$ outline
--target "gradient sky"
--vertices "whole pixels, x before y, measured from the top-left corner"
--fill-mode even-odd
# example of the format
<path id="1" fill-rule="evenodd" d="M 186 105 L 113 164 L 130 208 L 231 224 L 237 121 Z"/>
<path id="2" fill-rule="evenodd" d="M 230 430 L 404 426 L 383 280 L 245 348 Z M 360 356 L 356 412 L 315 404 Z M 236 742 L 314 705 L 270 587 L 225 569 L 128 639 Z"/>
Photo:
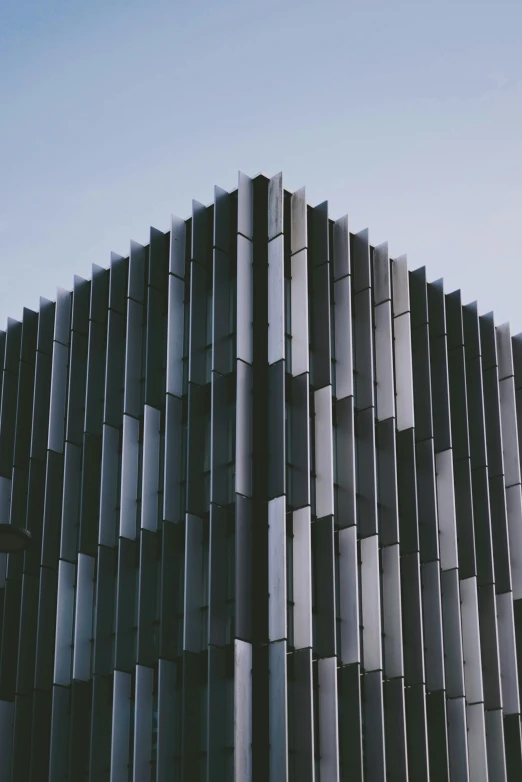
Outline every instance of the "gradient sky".
<path id="1" fill-rule="evenodd" d="M 494 309 L 497 323 L 511 321 L 513 334 L 522 328 L 522 0 L 487 2 L 372 2 L 288 0 L 146 1 L 0 0 L 0 329 L 9 317 L 21 318 L 23 306 L 37 308 L 40 295 L 54 299 L 57 285 L 71 289 L 74 273 L 89 278 L 91 264 L 108 265 L 111 250 L 127 255 L 130 238 L 147 244 L 150 224 L 167 231 L 171 212 L 189 217 L 192 198 L 211 203 L 214 185 L 234 189 L 239 168 L 249 174 L 284 172 L 285 186 L 293 191 L 304 184 L 311 204 L 328 199 L 332 218 L 348 213 L 353 232 L 369 226 L 372 244 L 388 240 L 392 257 L 407 252 L 411 269 L 426 265 L 429 279 L 445 278 L 447 292 L 461 287 L 464 302 L 478 299 L 481 313 Z"/>

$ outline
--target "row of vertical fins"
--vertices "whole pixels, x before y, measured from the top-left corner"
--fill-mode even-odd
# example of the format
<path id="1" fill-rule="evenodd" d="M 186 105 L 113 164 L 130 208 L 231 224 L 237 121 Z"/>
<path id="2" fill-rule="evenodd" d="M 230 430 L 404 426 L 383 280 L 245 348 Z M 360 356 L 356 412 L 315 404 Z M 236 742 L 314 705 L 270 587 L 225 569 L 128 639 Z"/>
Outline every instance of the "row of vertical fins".
<path id="1" fill-rule="evenodd" d="M 3 782 L 226 782 L 518 782 L 522 779 L 521 700 L 522 668 L 522 500 L 521 479 L 522 339 L 460 300 L 460 292 L 445 294 L 441 280 L 428 284 L 424 268 L 409 273 L 405 257 L 390 260 L 387 245 L 370 246 L 368 231 L 350 234 L 347 217 L 330 220 L 327 202 L 310 208 L 303 190 L 286 192 L 282 176 L 250 178 L 240 172 L 237 191 L 216 189 L 212 206 L 193 202 L 191 219 L 173 218 L 170 233 L 152 229 L 148 246 L 132 242 L 128 258 L 112 255 L 109 270 L 94 266 L 91 281 L 75 278 L 72 292 L 64 291 L 0 333 L 0 520 L 30 529 L 33 545 L 24 555 L 0 555 L 0 777 Z"/>

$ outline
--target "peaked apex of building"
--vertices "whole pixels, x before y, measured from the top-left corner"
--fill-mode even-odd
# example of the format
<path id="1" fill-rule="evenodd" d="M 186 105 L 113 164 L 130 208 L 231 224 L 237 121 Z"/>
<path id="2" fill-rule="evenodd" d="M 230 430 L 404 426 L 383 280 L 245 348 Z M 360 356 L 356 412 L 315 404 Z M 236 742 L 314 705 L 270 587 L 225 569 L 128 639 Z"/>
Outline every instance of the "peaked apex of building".
<path id="1" fill-rule="evenodd" d="M 213 201 L 205 204 L 192 199 L 192 214 L 185 218 L 171 213 L 170 228 L 165 232 L 152 226 L 149 230 L 149 243 L 144 245 L 130 238 L 129 254 L 124 255 L 111 251 L 108 267 L 93 263 L 90 280 L 74 274 L 72 289 L 58 288 L 54 302 L 41 297 L 39 309 L 47 308 L 65 296 L 73 296 L 78 288 L 91 283 L 95 277 L 110 275 L 112 267 L 127 263 L 131 257 L 150 250 L 153 243 L 168 241 L 171 259 L 178 259 L 178 272 L 181 273 L 182 253 L 192 260 L 198 260 L 190 255 L 195 248 L 186 246 L 187 234 L 191 234 L 191 226 L 205 221 L 205 217 L 220 212 L 228 214 L 230 200 L 235 203 L 238 235 L 242 235 L 245 219 L 247 224 L 246 238 L 253 240 L 254 208 L 255 188 L 256 182 L 268 189 L 266 204 L 270 221 L 270 212 L 280 209 L 281 217 L 278 232 L 291 234 L 291 244 L 301 243 L 303 249 L 308 248 L 309 225 L 314 215 L 322 213 L 330 229 L 349 237 L 349 243 L 355 240 L 366 244 L 372 260 L 376 257 L 386 258 L 392 267 L 405 267 L 401 272 L 424 278 L 426 283 L 433 288 L 439 288 L 446 298 L 458 298 L 462 307 L 468 312 L 478 311 L 478 302 L 474 301 L 464 304 L 460 301 L 460 289 L 444 293 L 444 278 L 439 278 L 428 283 L 424 266 L 413 269 L 408 268 L 406 253 L 390 259 L 387 240 L 375 246 L 370 243 L 369 227 L 353 233 L 349 230 L 349 219 L 347 214 L 335 219 L 329 217 L 327 199 L 314 207 L 306 199 L 306 185 L 292 192 L 284 187 L 284 172 L 280 171 L 272 176 L 261 171 L 251 176 L 238 170 L 238 187 L 228 191 L 215 184 Z M 23 319 L 36 311 L 24 307 L 22 320 L 8 316 L 7 329 L 20 325 Z M 489 311 L 478 316 L 482 320 L 491 319 L 494 324 L 494 313 Z M 510 323 L 506 322 L 495 327 L 510 334 Z M 215 236 L 206 239 L 216 248 L 220 249 Z M 510 336 L 522 345 L 522 332 Z M 295 229 L 292 225 L 293 217 L 298 221 L 300 213 L 301 221 Z M 355 276 L 350 260 L 350 275 Z M 285 206 L 286 210 L 286 223 L 290 223 L 290 230 L 285 223 Z M 212 229 L 206 228 L 205 233 L 211 233 Z M 169 268 L 170 273 L 178 273 Z M 292 248 L 291 255 L 296 251 Z"/>
<path id="2" fill-rule="evenodd" d="M 0 525 L 26 527 L 32 542 L 24 554 L 0 555 L 0 782 L 78 780 L 294 782 L 324 780 L 444 779 L 504 781 L 522 778 L 522 499 L 521 452 L 522 342 L 455 293 L 445 294 L 441 280 L 428 284 L 424 268 L 409 273 L 405 255 L 391 260 L 386 242 L 372 248 L 367 230 L 350 234 L 347 217 L 330 220 L 327 203 L 308 206 L 304 189 L 286 192 L 281 176 L 253 179 L 240 174 L 236 192 L 216 189 L 213 205 L 194 204 L 190 219 L 174 218 L 167 233 L 151 229 L 149 245 L 132 242 L 128 257 L 112 255 L 109 269 L 94 266 L 91 281 L 75 276 L 72 293 L 59 288 L 55 302 L 42 300 L 39 315 L 27 309 L 0 337 Z"/>

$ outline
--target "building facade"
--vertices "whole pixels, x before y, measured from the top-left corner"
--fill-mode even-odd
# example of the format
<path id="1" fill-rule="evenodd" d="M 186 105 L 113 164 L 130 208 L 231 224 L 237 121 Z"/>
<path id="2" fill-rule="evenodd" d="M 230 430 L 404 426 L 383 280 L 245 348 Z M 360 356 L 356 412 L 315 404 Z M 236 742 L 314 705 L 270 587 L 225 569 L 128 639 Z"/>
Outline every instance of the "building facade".
<path id="1" fill-rule="evenodd" d="M 75 278 L 74 287 L 8 325 L 1 337 L 0 468 L 0 520 L 29 528 L 33 542 L 26 554 L 3 556 L 0 566 L 0 777 L 3 782 L 400 782 L 519 782 L 522 778 L 521 712 L 522 654 L 522 509 L 521 470 L 522 340 L 436 282 L 428 283 L 424 269 L 409 272 L 405 257 L 390 260 L 387 245 L 371 246 L 367 231 L 350 234 L 347 217 L 331 220 L 327 204 L 307 206 L 304 189 L 287 193 L 281 177 L 240 176 L 236 192 L 215 189 L 213 205 L 194 203 L 191 219 L 173 218 L 170 233 L 151 230 L 149 246 L 131 244 L 129 258 L 112 255 L 109 269 L 94 267 L 91 280 Z"/>

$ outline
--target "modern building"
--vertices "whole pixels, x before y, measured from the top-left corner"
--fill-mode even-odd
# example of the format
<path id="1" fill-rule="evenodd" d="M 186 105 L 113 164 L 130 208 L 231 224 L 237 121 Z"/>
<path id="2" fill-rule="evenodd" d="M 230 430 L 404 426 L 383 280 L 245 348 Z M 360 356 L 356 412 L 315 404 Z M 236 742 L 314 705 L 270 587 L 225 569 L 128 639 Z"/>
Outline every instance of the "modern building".
<path id="1" fill-rule="evenodd" d="M 30 529 L 33 545 L 23 554 L 4 555 L 0 569 L 0 777 L 3 782 L 371 782 L 520 782 L 522 778 L 521 712 L 522 654 L 522 507 L 521 472 L 522 340 L 436 282 L 427 283 L 425 269 L 409 272 L 405 257 L 390 260 L 387 245 L 371 246 L 367 231 L 350 234 L 347 217 L 331 220 L 326 203 L 310 208 L 302 191 L 284 191 L 282 177 L 240 176 L 236 192 L 215 189 L 213 205 L 194 203 L 191 219 L 173 218 L 170 233 L 152 229 L 148 247 L 132 243 L 128 259 L 112 255 L 109 269 L 94 267 L 91 281 L 75 278 L 72 292 L 59 290 L 56 302 L 41 300 L 39 313 L 25 309 L 21 323 L 11 320 L 1 337 L 0 520 Z"/>

